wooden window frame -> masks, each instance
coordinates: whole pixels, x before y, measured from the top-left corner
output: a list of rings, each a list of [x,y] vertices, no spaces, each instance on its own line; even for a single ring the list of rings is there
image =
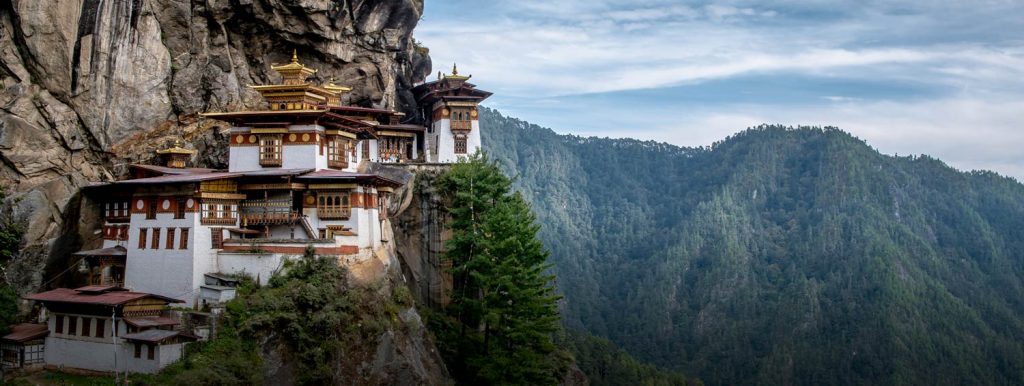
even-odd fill
[[[84,337],[88,337],[91,335],[92,331],[92,318],[86,317],[82,317],[82,336]]]
[[[348,220],[351,216],[351,209],[350,191],[346,190],[338,190],[336,191],[323,191],[317,193],[317,215],[319,219],[342,220]]]
[[[343,169],[347,167],[349,162],[349,139],[339,135],[328,136],[327,143],[328,168]]]
[[[184,219],[185,217],[186,206],[187,198],[177,198],[176,203],[174,219]]]
[[[156,250],[160,249],[160,240],[161,228],[157,227],[152,228],[152,236],[150,245],[150,249]]]
[[[279,167],[283,165],[283,135],[279,134],[264,134],[259,136],[259,164],[264,167]]]
[[[236,201],[228,200],[204,199],[200,206],[201,224],[208,225],[234,225],[238,218],[238,213],[239,203]]]
[[[188,249],[188,239],[190,231],[190,228],[180,228],[181,230],[179,240],[179,249],[184,250]]]
[[[151,220],[156,219],[158,199],[154,197],[145,199],[146,205],[146,212],[145,212],[147,220]]]
[[[76,316],[68,316],[68,330],[67,335],[71,336],[75,336],[78,335],[77,322],[78,317]]]
[[[456,135],[454,138],[454,144],[453,148],[455,154],[468,154],[468,138],[463,135]]]
[[[150,360],[154,360],[155,358],[155,344],[150,343],[146,345],[147,347],[147,359]]]
[[[165,249],[171,250],[174,249],[175,243],[175,236],[176,228],[168,227],[166,230],[166,236]]]
[[[55,314],[55,329],[56,333],[60,334],[64,334],[65,321],[64,323],[64,321],[65,315],[61,314]]]
[[[105,336],[105,328],[106,320],[104,319],[97,318],[94,332],[93,337],[104,338]]]
[[[134,345],[134,357],[137,358],[141,358],[141,348],[142,344],[138,342],[135,342]]]
[[[211,247],[214,249],[223,249],[223,228],[211,228]]]
[[[140,228],[139,230],[138,249],[142,250],[146,249],[147,243],[148,228]]]

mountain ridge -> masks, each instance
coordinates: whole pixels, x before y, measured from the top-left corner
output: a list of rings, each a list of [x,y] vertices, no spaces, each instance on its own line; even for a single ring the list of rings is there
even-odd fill
[[[821,384],[1020,383],[1019,369],[1024,368],[1020,336],[1024,333],[1020,258],[1024,245],[1024,185],[991,172],[960,172],[929,156],[899,157],[883,155],[858,138],[835,128],[762,126],[749,129],[707,147],[649,152],[642,141],[564,136],[484,110],[484,146],[518,178],[515,185],[535,207],[566,300],[562,311],[567,325],[608,338],[639,358],[701,378],[710,385],[746,383]]]

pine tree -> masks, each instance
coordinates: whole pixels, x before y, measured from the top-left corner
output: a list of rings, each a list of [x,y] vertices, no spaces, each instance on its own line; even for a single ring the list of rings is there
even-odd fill
[[[518,194],[510,194],[510,181],[486,155],[479,153],[456,165],[441,180],[442,190],[448,194],[453,235],[446,248],[446,257],[452,260],[453,286],[452,302],[445,313],[458,322],[448,325],[449,332],[443,335],[455,339],[454,347],[448,350],[454,372],[463,377],[462,382],[475,384],[518,384],[541,385],[557,383],[557,363],[550,358],[555,351],[551,335],[558,329],[559,318],[552,284],[554,277],[548,274],[547,253],[536,236],[539,227],[525,200]]]

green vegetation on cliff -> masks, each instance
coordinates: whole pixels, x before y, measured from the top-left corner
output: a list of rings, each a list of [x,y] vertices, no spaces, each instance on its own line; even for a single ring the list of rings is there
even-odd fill
[[[535,236],[538,228],[529,207],[521,196],[510,191],[511,182],[484,154],[478,153],[457,164],[438,179],[438,189],[445,197],[451,219],[452,238],[446,243],[445,258],[452,261],[453,288],[450,305],[432,323],[447,364],[458,382],[469,385],[555,385],[568,360],[559,356],[551,337],[558,329],[557,297],[551,284],[554,277],[545,273],[547,253]]]
[[[1024,185],[989,172],[959,172],[930,157],[886,157],[840,129],[765,126],[749,129],[706,148],[684,148],[647,141],[566,136],[484,109],[481,115],[485,148],[515,177],[514,187],[531,203],[543,227],[538,234],[550,251],[564,299],[563,319],[566,326],[606,337],[642,360],[688,373],[712,384],[1024,384]]]
[[[7,275],[7,264],[15,255],[20,244],[23,231],[21,225],[17,223],[11,218],[3,207],[6,196],[4,189],[0,186],[0,334],[5,334],[8,330],[9,326],[15,322],[18,314],[18,296],[14,289],[9,285]]]
[[[287,262],[285,273],[273,277],[265,287],[257,288],[249,281],[240,288],[238,297],[228,303],[224,314],[219,320],[217,339],[192,347],[184,360],[169,367],[156,377],[138,376],[137,383],[152,384],[224,385],[235,384],[276,384],[280,383],[313,385],[358,383],[365,384],[388,384],[392,381],[360,366],[377,351],[377,341],[386,331],[400,328],[399,311],[412,303],[407,291],[395,291],[391,297],[381,298],[376,288],[350,284],[347,273],[333,258],[313,256],[310,250],[307,255],[300,259]],[[401,374],[384,374],[386,378]]]

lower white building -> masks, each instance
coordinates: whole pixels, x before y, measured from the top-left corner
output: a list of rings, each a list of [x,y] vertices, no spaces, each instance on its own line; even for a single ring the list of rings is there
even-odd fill
[[[176,329],[179,323],[177,319],[163,315],[168,303],[181,303],[182,301],[152,294],[128,291],[118,287],[98,286],[88,286],[75,289],[61,288],[32,295],[27,299],[39,302],[45,307],[48,334],[45,339],[44,364],[57,367],[107,372],[154,373],[167,365],[181,359],[184,345],[196,339],[190,334]]]

